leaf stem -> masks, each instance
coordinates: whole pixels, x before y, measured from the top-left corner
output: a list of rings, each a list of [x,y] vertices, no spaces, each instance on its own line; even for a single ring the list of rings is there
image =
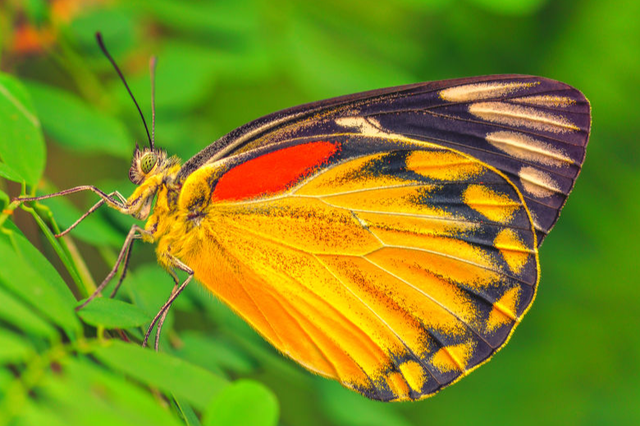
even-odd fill
[[[41,205],[37,205],[34,209],[23,204],[22,208],[31,214],[67,270],[75,284],[78,291],[83,296],[91,293],[91,288],[95,288],[95,283],[89,273],[84,261],[74,245],[72,250],[70,249],[66,239],[58,240],[48,227],[41,215],[46,214],[47,220],[56,233],[61,232],[51,212],[48,207]],[[82,275],[79,271],[83,271]]]

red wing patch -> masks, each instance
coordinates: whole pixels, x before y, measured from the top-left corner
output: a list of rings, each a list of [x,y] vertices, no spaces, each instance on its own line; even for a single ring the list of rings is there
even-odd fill
[[[286,148],[263,155],[236,166],[223,175],[218,181],[212,196],[213,201],[248,199],[267,194],[273,194],[285,190],[315,169],[324,163],[340,149],[340,144],[321,141]]]

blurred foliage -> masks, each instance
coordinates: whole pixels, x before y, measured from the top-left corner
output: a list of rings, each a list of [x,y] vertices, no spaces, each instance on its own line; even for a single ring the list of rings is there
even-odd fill
[[[635,113],[640,91],[640,3],[636,1],[457,0],[325,1],[262,0],[210,1],[5,0],[0,8],[0,223],[0,425],[146,425],[367,425],[484,424],[557,425],[640,424],[640,341],[637,330],[640,284],[637,263],[640,172]],[[527,73],[558,79],[580,88],[593,102],[593,132],[584,169],[560,222],[541,249],[542,277],[537,302],[505,351],[469,377],[431,399],[417,403],[385,404],[369,401],[335,383],[313,376],[280,355],[196,283],[177,299],[165,325],[158,353],[119,340],[140,341],[149,321],[170,294],[174,281],[153,263],[153,248],[136,245],[131,269],[116,301],[98,300],[78,316],[73,312],[78,300],[87,296],[110,268],[132,220],[104,208],[67,236],[57,241],[49,229],[65,228],[97,200],[90,195],[53,200],[10,212],[10,197],[88,184],[127,195],[133,189],[126,176],[135,139],[144,146],[146,136],[130,99],[94,41],[97,29],[122,68],[146,116],[150,117],[148,59],[157,54],[157,144],[185,160],[231,129],[260,116],[293,105],[352,92],[414,82],[495,73]]]

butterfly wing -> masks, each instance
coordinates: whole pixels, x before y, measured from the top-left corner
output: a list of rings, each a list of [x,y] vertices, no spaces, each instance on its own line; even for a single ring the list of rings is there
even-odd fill
[[[518,189],[500,170],[456,150],[410,138],[348,133],[299,138],[271,144],[200,166],[185,180],[178,203],[180,233],[162,243],[194,270],[196,278],[226,303],[279,350],[315,373],[334,379],[374,400],[418,400],[439,391],[489,359],[506,341],[534,299],[538,278],[537,242],[530,214]]]
[[[583,163],[590,129],[590,105],[582,93],[566,84],[544,78],[518,75],[498,75],[415,84],[345,96],[296,107],[269,115],[239,128],[220,139],[189,160],[180,171],[180,179],[185,178],[200,167],[226,157],[289,140],[342,133],[390,137],[399,136],[430,142],[466,153],[504,173],[523,195],[535,223],[539,246],[556,221]]]

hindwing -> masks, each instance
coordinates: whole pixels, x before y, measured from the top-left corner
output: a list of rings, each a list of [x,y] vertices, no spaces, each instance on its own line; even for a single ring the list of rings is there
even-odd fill
[[[456,381],[490,358],[506,341],[533,301],[538,281],[537,239],[531,216],[517,186],[499,170],[459,151],[407,137],[361,134],[332,134],[289,140],[256,148],[203,165],[185,179],[179,203],[183,218],[199,217],[198,224],[172,243],[178,257],[194,270],[196,278],[233,309],[279,350],[317,374],[336,379],[370,398],[387,401],[421,399]]]

